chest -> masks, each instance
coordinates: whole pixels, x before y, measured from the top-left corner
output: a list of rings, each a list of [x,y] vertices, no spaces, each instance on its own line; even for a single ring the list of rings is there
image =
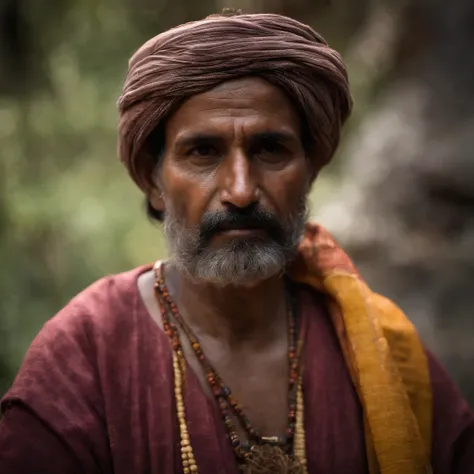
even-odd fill
[[[230,392],[233,399],[238,403],[242,413],[248,420],[253,428],[259,431],[264,436],[282,436],[286,432],[288,417],[288,394],[289,364],[286,344],[282,340],[282,344],[277,344],[263,350],[250,353],[246,351],[238,352],[225,350],[211,343],[207,345],[207,359],[226,387]],[[198,360],[187,343],[184,348],[188,363],[202,390],[206,395],[210,403],[215,403],[218,408],[208,380],[208,371]],[[242,440],[249,438],[238,416],[233,413],[232,417],[236,430]]]
[[[140,318],[126,349],[106,360],[104,386],[107,431],[109,435],[114,468],[113,474],[125,474],[136,472],[182,474],[179,429],[174,395],[173,372],[169,342],[166,336],[145,312]],[[367,474],[367,468],[362,411],[330,323],[317,307],[307,304],[305,316],[308,320],[304,357],[304,421],[308,467],[308,473]],[[252,423],[269,436],[278,435],[286,424],[287,404],[287,361],[285,350],[276,350],[263,358],[227,357],[213,359],[216,368],[231,388]],[[214,402],[198,362],[188,356],[189,368],[184,389],[186,418],[200,474],[237,474],[235,460],[221,415]]]
[[[362,411],[336,338],[328,321],[322,318],[309,324],[304,353],[304,420],[309,474],[323,472],[367,474],[367,466]],[[210,352],[213,364],[241,405],[251,424],[265,436],[281,436],[287,428],[288,416],[288,359],[285,346],[250,358],[242,354]],[[187,360],[192,369],[189,380],[203,396],[213,431],[219,439],[219,458],[225,466],[233,462],[233,456],[220,413],[209,401],[213,398],[199,362],[191,356]],[[243,430],[237,424],[237,432],[241,439],[246,439]],[[205,439],[204,432],[199,435],[196,430],[195,440]],[[232,472],[226,466],[222,472]]]

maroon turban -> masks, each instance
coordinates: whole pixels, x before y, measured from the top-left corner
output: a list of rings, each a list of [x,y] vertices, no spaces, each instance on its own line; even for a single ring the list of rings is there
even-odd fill
[[[341,127],[350,113],[352,104],[346,69],[338,53],[331,49],[322,37],[311,28],[291,18],[273,14],[250,14],[233,16],[214,15],[203,20],[187,23],[160,34],[145,43],[131,58],[122,96],[119,100],[119,155],[137,184],[145,191],[153,185],[153,172],[158,158],[152,154],[149,144],[150,137],[179,106],[185,99],[213,88],[222,82],[248,76],[257,76],[284,90],[300,114],[303,125],[307,130],[310,141],[312,158],[321,166],[330,160],[339,142]]]

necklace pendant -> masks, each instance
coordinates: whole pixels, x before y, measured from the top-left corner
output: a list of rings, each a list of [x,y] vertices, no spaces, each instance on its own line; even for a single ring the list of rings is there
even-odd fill
[[[262,436],[261,438],[264,443],[273,444],[279,444],[281,443],[281,439],[277,436],[273,436],[269,437]]]

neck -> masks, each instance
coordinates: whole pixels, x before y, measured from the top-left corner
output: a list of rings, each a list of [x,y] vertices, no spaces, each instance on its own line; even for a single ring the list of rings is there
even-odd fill
[[[188,323],[200,333],[226,341],[231,346],[237,346],[250,343],[259,347],[274,340],[286,332],[287,306],[283,277],[279,276],[260,282],[252,287],[231,286],[221,287],[205,282],[197,282],[193,280],[171,262],[165,266],[164,275],[167,286],[181,313]]]

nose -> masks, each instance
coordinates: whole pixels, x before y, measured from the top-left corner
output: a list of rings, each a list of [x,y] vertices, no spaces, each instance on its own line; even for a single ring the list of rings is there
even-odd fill
[[[251,163],[246,155],[241,151],[237,151],[227,158],[221,166],[220,173],[222,173],[221,178],[222,185],[221,190],[221,203],[225,205],[229,205],[241,208],[246,208],[256,203],[259,199],[259,192],[255,174]]]

